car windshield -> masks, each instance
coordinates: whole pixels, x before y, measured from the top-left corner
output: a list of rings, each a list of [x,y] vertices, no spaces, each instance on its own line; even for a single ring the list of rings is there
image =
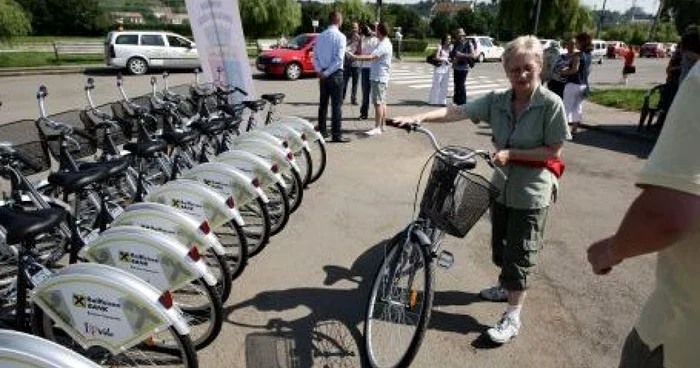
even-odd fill
[[[297,50],[301,49],[304,46],[311,40],[311,37],[307,35],[300,35],[289,41],[285,48]]]

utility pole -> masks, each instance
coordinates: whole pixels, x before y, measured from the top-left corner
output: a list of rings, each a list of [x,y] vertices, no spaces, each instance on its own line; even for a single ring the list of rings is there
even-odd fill
[[[603,26],[604,22],[605,12],[607,0],[604,0],[603,3],[601,11],[599,15],[599,24],[596,31],[596,39],[600,39],[600,32]]]
[[[537,36],[539,26],[540,14],[541,10],[541,6],[542,0],[537,0],[537,7],[536,14],[534,31],[534,35]]]

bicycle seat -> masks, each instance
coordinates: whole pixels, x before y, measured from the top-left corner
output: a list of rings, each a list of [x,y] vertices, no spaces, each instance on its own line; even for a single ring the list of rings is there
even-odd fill
[[[14,210],[4,207],[0,207],[0,225],[4,227],[7,232],[6,239],[7,243],[11,245],[20,243],[24,240],[31,239],[57,226],[60,222],[64,220],[65,212],[63,209],[43,209],[30,211]]]
[[[166,147],[166,142],[161,140],[151,140],[153,141],[139,142],[130,142],[123,145],[123,149],[135,155],[135,156],[143,158],[152,156],[158,152],[165,151]]]
[[[271,94],[263,94],[262,93],[261,98],[267,101],[273,105],[277,105],[281,103],[282,103],[283,99],[284,99],[285,95],[284,93],[273,93]]]
[[[130,164],[130,162],[126,157],[122,157],[117,159],[104,162],[78,162],[78,168],[80,171],[96,169],[100,169],[104,168],[107,172],[110,177],[122,172],[128,168]]]
[[[264,107],[267,101],[263,100],[253,100],[251,101],[243,101],[243,105],[248,108],[254,111],[255,112],[261,111]]]
[[[59,172],[50,174],[48,178],[49,183],[62,188],[68,192],[75,192],[89,185],[106,179],[109,175],[108,173],[109,168],[105,167],[103,168],[95,168],[88,170],[73,172]]]
[[[243,111],[245,110],[246,106],[243,104],[236,104],[234,105],[227,104],[220,106],[221,110],[235,119],[241,119],[242,117]]]
[[[227,121],[224,119],[220,119],[211,119],[207,121],[202,121],[202,120],[192,123],[190,126],[206,135],[217,135],[222,133],[226,129],[227,125]]]
[[[167,143],[180,146],[186,145],[194,141],[198,138],[198,132],[193,130],[181,132],[175,131],[169,131],[163,132],[162,137]]]

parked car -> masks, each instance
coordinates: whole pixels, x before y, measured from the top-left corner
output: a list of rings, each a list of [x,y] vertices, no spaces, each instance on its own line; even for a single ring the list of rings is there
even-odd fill
[[[286,46],[269,50],[262,53],[256,60],[256,68],[261,71],[269,75],[282,76],[290,80],[295,80],[305,74],[310,74],[315,73],[313,62],[313,48],[318,34],[314,33],[305,33],[297,36],[288,42]]]
[[[476,46],[474,52],[477,56],[476,57],[478,62],[483,62],[489,60],[497,61],[501,61],[504,50],[504,48],[500,46],[496,45],[491,37],[483,36],[468,36],[467,39],[471,42],[473,46]]]
[[[157,31],[114,31],[108,33],[105,42],[105,59],[108,66],[120,68],[125,68],[132,74],[138,75],[146,73],[150,69],[194,69],[200,67],[199,56],[194,42],[180,35],[174,33]]]
[[[655,42],[649,42],[642,45],[640,52],[640,57],[655,57],[660,58],[665,57],[666,53],[665,47],[663,43]]]
[[[624,42],[620,41],[609,41],[607,44],[607,50],[606,57],[615,59],[613,58],[621,57],[626,50],[627,46]]]
[[[607,52],[607,42],[603,40],[592,40],[592,46],[593,48],[591,52],[592,60],[597,60],[598,64],[602,64],[603,60],[606,56]]]
[[[677,47],[677,44],[675,43],[666,43],[665,46],[666,51],[666,55],[667,57],[671,57],[676,51]]]
[[[560,54],[566,54],[568,51],[561,45],[560,41],[552,39],[540,39],[540,42],[544,50],[545,49],[549,48],[551,45],[555,45],[558,49]]]

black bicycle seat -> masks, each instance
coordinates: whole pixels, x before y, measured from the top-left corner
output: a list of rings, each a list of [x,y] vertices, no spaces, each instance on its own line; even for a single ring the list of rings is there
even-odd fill
[[[130,162],[126,157],[122,157],[117,159],[104,162],[78,162],[78,168],[80,171],[105,168],[109,177],[113,176],[122,172],[128,168],[130,164]]]
[[[197,121],[190,125],[193,128],[199,131],[203,134],[211,136],[220,134],[226,129],[227,125],[227,121],[222,118],[218,118],[214,119],[210,119],[206,121]]]
[[[263,94],[262,93],[261,98],[269,102],[273,105],[277,105],[281,103],[285,97],[285,93],[273,93],[271,94]]]
[[[62,188],[68,192],[75,192],[91,184],[99,182],[105,179],[109,176],[109,166],[76,172],[59,172],[50,174],[48,178],[49,183]]]
[[[198,138],[198,132],[194,131],[177,132],[175,131],[167,131],[162,134],[162,138],[168,143],[180,146],[187,145],[194,141]]]
[[[9,245],[20,244],[23,240],[32,239],[38,235],[44,233],[57,226],[65,218],[65,211],[61,209],[43,209],[30,211],[14,210],[4,207],[0,207],[0,226],[4,227],[7,231],[6,240]]]
[[[255,112],[261,111],[264,107],[267,101],[263,100],[253,100],[251,101],[243,101],[243,105],[248,108],[254,111]]]
[[[152,156],[158,152],[165,151],[166,147],[166,142],[161,140],[153,140],[155,141],[137,142],[130,142],[123,145],[123,149],[135,155],[135,156],[143,158]]]
[[[237,119],[241,119],[242,117],[243,111],[245,110],[246,106],[243,104],[224,104],[226,105],[221,105],[220,108],[223,112],[231,116],[232,118]]]

